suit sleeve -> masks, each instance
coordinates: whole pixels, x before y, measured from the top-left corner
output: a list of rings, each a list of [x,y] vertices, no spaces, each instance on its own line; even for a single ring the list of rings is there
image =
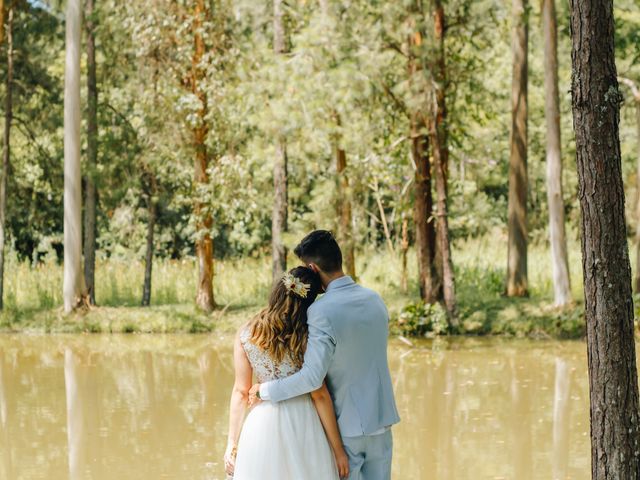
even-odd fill
[[[302,368],[295,374],[285,378],[268,382],[262,385],[260,389],[261,399],[278,402],[309,393],[321,387],[335,352],[336,342],[333,330],[330,323],[320,310],[312,307],[309,311],[308,323],[309,331],[307,347]]]

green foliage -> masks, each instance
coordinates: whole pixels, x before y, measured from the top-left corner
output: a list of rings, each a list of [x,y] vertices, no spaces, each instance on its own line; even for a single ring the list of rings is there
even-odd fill
[[[268,257],[229,259],[218,262],[214,291],[223,308],[209,315],[196,310],[191,303],[197,276],[195,261],[159,259],[154,263],[152,285],[152,306],[147,308],[139,307],[144,267],[141,261],[99,260],[97,271],[97,307],[74,315],[64,315],[59,308],[62,276],[61,266],[52,261],[33,265],[18,261],[13,253],[7,267],[7,278],[13,279],[7,284],[6,308],[0,315],[0,331],[72,332],[183,332],[234,331],[264,306],[271,287],[270,261]],[[547,266],[551,254],[546,247],[535,246],[530,249],[530,276],[540,288],[533,289],[529,298],[517,299],[502,296],[505,272],[494,265],[506,252],[506,238],[501,238],[493,232],[483,237],[454,242],[460,327],[454,331],[447,330],[445,313],[440,305],[426,306],[416,302],[417,292],[415,252],[409,251],[409,289],[404,293],[400,287],[401,270],[398,259],[385,250],[370,250],[357,258],[358,281],[381,294],[389,308],[392,333],[407,336],[445,334],[495,335],[536,337],[581,338],[584,334],[584,313],[580,303],[566,309],[553,308],[552,284]],[[577,240],[570,239],[570,266],[575,298],[581,298],[581,270]]]
[[[149,202],[158,202],[155,250],[158,257],[180,259],[193,255],[193,240],[197,234],[192,209],[194,198],[205,201],[215,220],[211,230],[218,257],[260,256],[269,248],[272,204],[272,162],[276,140],[286,138],[289,167],[289,229],[293,238],[316,226],[335,228],[335,180],[334,149],[338,145],[347,151],[347,175],[350,179],[356,245],[381,246],[385,241],[376,196],[380,199],[393,242],[399,244],[402,218],[411,218],[413,168],[410,156],[408,112],[426,107],[425,87],[434,81],[428,66],[433,54],[431,15],[406,2],[330,2],[326,12],[310,1],[285,5],[288,53],[276,56],[272,43],[271,2],[217,0],[205,3],[213,12],[201,18],[206,52],[201,62],[202,88],[208,100],[206,145],[212,159],[208,184],[194,191],[192,129],[199,124],[200,98],[184,85],[192,67],[195,17],[191,2],[106,0],[97,3],[93,19],[96,25],[99,102],[99,163],[93,175],[98,187],[98,239],[101,258],[142,260]],[[446,40],[451,229],[454,239],[481,236],[506,223],[507,169],[510,116],[510,5],[496,0],[453,0],[445,4],[448,25]],[[8,206],[9,238],[21,259],[38,260],[53,251],[60,257],[62,232],[62,178],[58,173],[62,159],[62,92],[64,64],[64,27],[58,4],[19,2],[16,24],[15,119]],[[533,242],[546,242],[544,95],[539,5],[530,8],[529,226]],[[636,3],[626,0],[616,3],[618,61],[620,74],[639,81],[637,36],[640,12]],[[621,128],[624,175],[633,180],[637,147],[632,109],[624,107]],[[567,5],[559,3],[560,92],[568,92],[570,77],[570,49]],[[571,228],[578,229],[575,166],[565,161],[565,204]],[[407,38],[416,28],[423,31],[424,42],[414,51],[425,67],[413,83],[407,78]],[[563,156],[568,161],[574,153],[568,93],[561,95]],[[157,191],[151,192],[147,180],[149,172],[157,179]]]
[[[352,202],[358,276],[384,294],[396,321],[405,316],[404,334],[440,333],[440,307],[417,305],[416,264],[409,251],[409,292],[401,293],[399,251],[402,219],[409,219],[410,243],[414,241],[412,217],[414,169],[411,157],[409,113],[426,109],[432,99],[426,94],[435,80],[428,64],[433,56],[433,16],[414,2],[330,1],[326,12],[315,2],[286,2],[287,53],[273,53],[271,1],[205,1],[211,12],[195,19],[192,1],[106,0],[97,2],[95,13],[99,96],[99,157],[96,172],[87,172],[98,184],[98,253],[96,294],[100,305],[134,307],[139,301],[150,202],[157,204],[152,302],[162,306],[192,303],[195,286],[194,239],[203,232],[197,230],[193,212],[194,200],[203,201],[214,220],[211,230],[217,259],[215,288],[219,304],[253,312],[270,288],[269,252],[275,144],[286,139],[288,162],[289,231],[284,240],[289,248],[312,227],[336,228],[335,148],[345,149]],[[550,310],[550,259],[546,253],[547,225],[543,67],[539,4],[532,4],[529,14],[529,210],[531,298],[520,303],[503,298],[510,117],[510,4],[497,0],[452,0],[445,3],[449,168],[449,208],[462,333],[579,335],[583,326],[580,307],[563,313]],[[9,250],[5,299],[10,324],[61,304],[62,204],[64,26],[57,2],[20,2],[16,16],[15,111],[7,210]],[[570,45],[567,4],[559,1],[559,72],[565,207],[570,237],[580,228],[570,101]],[[634,0],[616,2],[616,60],[620,74],[640,83],[640,8]],[[622,155],[627,197],[634,198],[639,142],[628,90],[621,89],[627,99],[621,114]],[[148,320],[149,330],[209,331],[211,318],[188,319],[189,313],[172,311],[180,328],[166,319],[162,309]],[[194,188],[193,128],[208,125],[205,143],[210,157],[209,182]],[[415,79],[408,76],[409,35],[422,30],[423,43],[411,51],[424,66]],[[109,313],[97,323],[83,323],[85,331],[129,331],[127,321],[114,320]],[[574,298],[580,298],[579,246],[572,240],[570,260]],[[200,86],[209,107],[201,119],[202,98],[189,87],[188,78],[194,67],[203,72]],[[205,50],[199,65],[193,65],[195,31],[202,34]],[[388,225],[394,253],[386,251],[383,218]],[[635,219],[635,202],[627,202],[628,219]],[[47,317],[46,325],[60,325],[57,316]],[[6,94],[4,82],[0,83],[0,99]],[[3,56],[0,78],[7,72]]]
[[[443,334],[447,332],[448,328],[448,323],[446,310],[438,303],[432,304],[426,304],[422,302],[418,302],[404,307],[391,325],[391,329],[397,333],[408,336],[430,336]]]

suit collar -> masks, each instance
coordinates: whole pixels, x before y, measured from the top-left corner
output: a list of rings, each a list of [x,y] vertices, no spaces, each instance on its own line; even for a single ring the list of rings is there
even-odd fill
[[[350,276],[346,275],[331,281],[326,288],[325,293],[327,293],[335,289],[354,284],[354,280]]]

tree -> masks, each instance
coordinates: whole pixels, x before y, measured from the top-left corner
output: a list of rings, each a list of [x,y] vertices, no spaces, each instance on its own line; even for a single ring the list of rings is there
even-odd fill
[[[435,303],[439,298],[440,282],[435,268],[436,244],[436,236],[434,224],[431,167],[429,152],[429,137],[425,120],[424,105],[416,106],[409,112],[410,120],[411,153],[414,166],[414,191],[415,197],[413,210],[416,235],[415,239],[418,268],[418,280],[420,295],[423,301],[427,303]],[[408,43],[409,45],[407,58],[409,81],[413,95],[425,99],[426,84],[422,59],[423,41],[423,34],[416,24],[415,18],[411,20],[413,33],[409,35]],[[423,15],[421,5],[415,4],[411,13],[415,16]]]
[[[337,191],[338,229],[338,238],[343,252],[345,269],[346,273],[354,278],[356,277],[354,247],[352,223],[352,210],[351,193],[347,168],[347,159],[345,150],[341,147],[339,137],[337,137],[334,148],[336,164],[336,169],[338,186]],[[338,129],[340,125],[339,116],[337,118]]]
[[[141,184],[146,202],[147,212],[147,221],[143,291],[141,305],[146,306],[150,306],[154,247],[155,229],[158,217],[158,193],[159,195],[157,170],[150,163],[142,159],[141,166]],[[158,50],[156,47],[152,52],[146,63],[152,63],[153,67],[152,113],[149,115],[148,122],[153,125],[155,118],[152,117],[159,111],[158,92],[159,73]]]
[[[412,121],[411,134],[412,138],[412,157],[415,164],[414,185],[415,196],[414,209],[414,220],[416,232],[416,248],[418,267],[418,278],[420,297],[427,303],[434,303],[438,298],[438,287],[437,274],[434,267],[436,245],[433,215],[433,206],[431,178],[431,169],[429,153],[429,140],[426,134],[419,131],[415,117]]]
[[[5,17],[4,19],[5,13],[5,9],[4,0],[0,0],[0,47],[3,43],[4,41]]]
[[[546,174],[549,217],[549,233],[551,249],[555,305],[563,306],[571,302],[570,278],[569,273],[562,182],[562,168],[558,82],[557,37],[557,26],[555,0],[542,0],[542,20],[544,43],[545,82],[545,109],[547,136],[546,155]]]
[[[512,7],[513,24],[512,31],[512,50],[513,60],[511,105],[512,103],[512,120],[510,144],[508,211],[508,254],[507,277],[507,296],[525,296],[528,290],[527,275],[527,114],[528,46],[528,25],[527,0],[512,0]]]
[[[0,286],[0,310],[3,310],[4,286],[4,275],[6,232],[6,219],[7,187],[11,154],[10,145],[11,128],[13,119],[13,107],[12,98],[14,69],[13,60],[14,55],[13,48],[13,25],[15,2],[11,0],[8,7],[7,24],[7,68],[5,104],[5,113],[3,139],[2,169],[0,172]],[[0,5],[0,45],[2,45],[4,38],[4,1]]]
[[[408,221],[403,212],[402,216],[401,239],[401,267],[400,288],[401,292],[406,294],[408,290],[407,257],[409,246]]]
[[[277,140],[273,171],[274,199],[272,221],[272,269],[274,282],[278,280],[286,269],[287,263],[287,251],[282,239],[283,233],[287,232],[288,197],[287,146],[285,137],[281,135]],[[273,0],[273,47],[276,55],[282,55],[286,53],[286,36],[284,19],[283,4],[282,0]]]
[[[141,302],[142,306],[150,306],[151,290],[152,272],[154,248],[154,235],[158,212],[157,211],[157,199],[158,189],[156,175],[147,165],[143,172],[142,177],[142,181],[144,193],[146,200],[148,217],[147,222],[146,242],[145,251],[145,264],[143,290],[142,300]]]
[[[456,310],[455,285],[453,266],[451,255],[450,235],[448,222],[447,175],[449,150],[448,152],[446,119],[447,113],[445,91],[447,79],[444,41],[445,37],[445,17],[444,8],[440,0],[434,0],[433,4],[435,50],[436,54],[433,68],[435,101],[432,102],[432,110],[430,130],[436,183],[437,205],[436,219],[437,225],[436,233],[438,249],[442,258],[442,275],[444,302],[451,321],[455,325]]]
[[[202,84],[205,75],[202,63],[205,52],[205,45],[203,37],[203,19],[212,14],[205,4],[204,0],[197,0],[193,11],[192,28],[194,43],[191,71],[186,82],[198,100],[200,105],[197,111],[197,120],[192,130],[193,145],[195,152],[195,179],[196,193],[199,186],[203,187],[207,185],[209,181],[208,169],[209,165],[209,156],[206,143],[209,127],[207,119],[208,105],[207,93]],[[211,232],[213,221],[210,210],[202,201],[197,192],[194,204],[194,214],[196,221],[197,236],[196,241],[196,254],[198,262],[199,273],[196,296],[196,305],[204,311],[211,311],[216,307],[213,291],[213,253],[214,247]]]
[[[87,100],[88,104],[87,117],[87,156],[85,184],[84,227],[84,279],[89,301],[93,305],[95,305],[95,271],[96,237],[96,184],[98,149],[98,122],[97,117],[98,95],[96,75],[95,36],[94,0],[86,0],[86,20],[85,24],[87,36]]]
[[[337,184],[335,201],[338,219],[338,240],[341,246],[346,274],[356,279],[355,258],[355,248],[353,236],[352,213],[352,198],[346,152],[342,143],[343,139],[342,132],[343,128],[341,114],[335,108],[331,107],[334,126],[336,130],[332,139],[336,170],[336,180]],[[332,16],[328,0],[320,0],[320,8],[324,19],[334,31],[339,23]],[[332,59],[333,69],[337,64],[336,59]],[[334,43],[330,39],[328,43]],[[329,38],[333,39],[333,35]]]
[[[621,97],[618,87],[615,61],[613,4],[612,0],[571,0],[572,74],[572,104],[581,213],[582,264],[583,268],[590,394],[592,479],[599,480],[640,478],[640,430],[638,410],[638,380],[634,336],[634,313],[631,288],[631,273],[626,236],[619,129],[619,116]]]
[[[80,58],[82,11],[81,0],[68,0],[66,8],[66,52],[64,106],[64,279],[63,288],[64,310],[69,313],[81,303],[84,290],[82,270],[82,229],[81,218],[82,206],[81,183],[80,150]]]

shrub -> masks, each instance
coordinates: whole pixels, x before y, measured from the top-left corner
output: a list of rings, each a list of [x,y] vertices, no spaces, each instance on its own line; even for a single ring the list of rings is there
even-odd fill
[[[433,336],[442,334],[447,332],[448,328],[447,314],[443,307],[438,303],[432,304],[426,304],[422,302],[406,305],[392,323],[392,328],[396,333],[408,336]]]

